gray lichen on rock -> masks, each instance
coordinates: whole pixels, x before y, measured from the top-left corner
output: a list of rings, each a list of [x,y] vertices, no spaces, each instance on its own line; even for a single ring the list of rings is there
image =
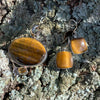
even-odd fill
[[[49,100],[85,100],[93,100],[95,96],[98,96],[98,89],[100,86],[100,31],[100,0],[82,0],[72,7],[70,7],[71,4],[68,4],[68,1],[72,2],[72,0],[43,0],[44,1],[38,0],[15,0],[15,4],[12,3],[12,0],[8,0],[7,3],[10,11],[5,17],[3,22],[0,27],[1,28],[0,32],[2,32],[2,36],[0,36],[0,46],[2,49],[4,45],[5,46],[4,51],[0,49],[0,95],[3,99],[5,93],[9,91],[3,91],[10,88],[9,87],[10,85],[14,86],[15,88],[10,89],[8,99],[11,100]],[[18,76],[12,77],[13,74],[10,68],[12,69],[12,64],[10,64],[6,54],[3,53],[9,48],[7,46],[6,48],[6,43],[9,44],[9,42],[16,38],[24,36],[27,34],[27,36],[30,36],[30,31],[34,25],[38,25],[36,36],[36,38],[44,44],[47,49],[48,53],[48,57],[47,60],[44,65],[40,65],[33,68],[28,69],[29,71],[28,75],[22,76]],[[73,18],[77,24],[77,29],[73,32],[79,37],[84,37],[87,41],[89,45],[89,50],[81,55],[77,55],[73,54],[74,63],[73,68],[69,69],[58,69],[56,65],[56,54],[59,50],[57,49],[62,48],[66,48],[66,46],[68,42],[66,40],[63,44],[64,39],[69,36],[72,38],[70,31],[72,33],[76,26],[71,24],[70,22]],[[23,87],[20,87],[20,91],[19,89],[18,91],[14,85],[14,80],[16,84],[23,84]],[[96,95],[95,91],[97,91]]]
[[[3,50],[0,50],[0,98],[3,99],[5,94],[6,91],[7,93],[10,83],[12,82],[10,81],[12,77],[12,73],[8,65],[9,64],[9,60],[5,54]]]

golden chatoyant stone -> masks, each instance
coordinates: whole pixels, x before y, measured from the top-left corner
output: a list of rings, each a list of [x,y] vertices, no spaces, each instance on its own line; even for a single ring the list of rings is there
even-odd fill
[[[34,65],[38,64],[42,62],[44,62],[45,58],[46,60],[47,53],[45,48],[42,43],[41,43],[37,40],[33,38],[25,37],[21,38],[19,38],[14,40],[9,47],[9,50],[8,51],[11,57],[15,63],[19,64],[19,63],[23,65]]]
[[[71,52],[65,51],[60,51],[62,52],[58,52],[56,56],[56,63],[57,67],[62,69],[71,68],[73,65],[73,58]]]
[[[23,67],[19,67],[18,69],[18,73],[21,75],[26,75],[28,72],[27,68]]]
[[[87,52],[88,46],[88,45],[85,39],[83,38],[74,38],[76,39],[72,39],[71,42],[71,47],[74,54],[81,54],[85,52],[86,50]]]

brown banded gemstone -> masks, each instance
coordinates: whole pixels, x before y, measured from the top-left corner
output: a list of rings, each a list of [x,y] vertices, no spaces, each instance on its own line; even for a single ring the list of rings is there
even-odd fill
[[[33,38],[26,37],[20,38],[14,40],[9,47],[9,50],[8,50],[13,60],[13,57],[17,60],[25,65],[34,65],[40,63],[44,58],[46,54],[46,50],[42,43],[37,40]]]
[[[56,56],[56,63],[57,67],[63,69],[67,68],[71,68],[73,65],[73,58],[71,52],[65,51],[60,51],[62,52],[58,52]]]
[[[71,47],[74,54],[81,54],[85,52],[86,50],[87,52],[88,46],[88,45],[85,39],[83,38],[74,38],[76,39],[72,39],[71,42]]]

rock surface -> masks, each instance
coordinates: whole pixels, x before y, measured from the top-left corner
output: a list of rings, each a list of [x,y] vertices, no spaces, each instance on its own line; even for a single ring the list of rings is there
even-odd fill
[[[0,7],[2,7],[1,11],[0,20],[0,77],[0,94],[1,100],[5,99],[6,100],[99,100],[100,98],[100,42],[100,5],[100,0],[44,0],[0,0]],[[48,56],[46,61],[44,64],[37,66],[28,69],[29,73],[23,76],[17,75],[16,77],[13,71],[13,64],[9,60],[7,53],[8,47],[11,41],[16,38],[30,36],[31,31],[35,25],[39,26],[34,31],[35,38],[44,44],[48,52]],[[88,51],[80,55],[73,54],[74,66],[70,69],[57,69],[55,61],[56,57],[56,53],[62,48],[72,52],[70,47],[65,46],[69,44],[67,40],[69,36],[71,40],[74,36],[80,37],[84,37],[87,41],[89,45]],[[74,34],[71,33],[76,33]]]

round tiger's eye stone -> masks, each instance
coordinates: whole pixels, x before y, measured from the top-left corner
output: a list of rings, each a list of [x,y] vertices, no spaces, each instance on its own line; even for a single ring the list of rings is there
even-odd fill
[[[62,52],[58,52],[56,56],[56,63],[57,67],[63,69],[67,68],[71,68],[73,65],[73,60],[71,52],[65,51],[60,51]]]
[[[45,47],[44,48],[43,44],[41,44],[38,40],[31,38],[27,37],[29,38],[24,37],[23,38],[19,38],[14,40],[9,47],[9,51],[8,49],[9,54],[15,63],[16,63],[20,65],[22,64],[23,65],[37,65],[35,64],[43,63],[46,58],[47,54]]]
[[[18,68],[18,73],[21,75],[26,75],[28,72],[27,68],[21,67]]]
[[[87,52],[88,46],[88,45],[85,39],[83,38],[74,38],[76,39],[72,39],[71,42],[71,47],[74,54],[81,54],[85,52],[86,50]]]

